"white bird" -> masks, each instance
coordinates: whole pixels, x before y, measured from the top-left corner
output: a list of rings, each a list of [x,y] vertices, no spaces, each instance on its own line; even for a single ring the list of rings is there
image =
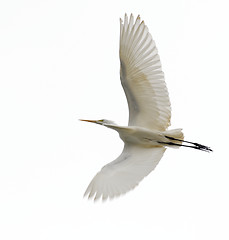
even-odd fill
[[[163,74],[161,67],[161,63],[155,43],[145,24],[138,15],[135,22],[132,13],[129,19],[125,13],[124,22],[120,18],[120,79],[127,99],[129,110],[129,121],[128,126],[117,126],[114,122],[107,120],[80,120],[98,124],[112,129],[118,132],[124,143],[124,148],[120,156],[116,159],[103,167],[95,176],[90,183],[85,193],[90,198],[99,199],[100,197],[104,200],[118,196],[127,192],[137,186],[140,181],[154,169],[162,157],[167,147],[177,147],[182,146],[189,147],[205,151],[212,151],[209,147],[196,143],[185,141],[183,139],[182,129],[166,130],[170,126],[171,110],[169,97]]]

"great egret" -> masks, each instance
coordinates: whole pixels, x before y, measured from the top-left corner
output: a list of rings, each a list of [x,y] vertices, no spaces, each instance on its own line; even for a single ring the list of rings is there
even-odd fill
[[[132,189],[146,176],[154,169],[163,155],[167,147],[178,147],[182,146],[207,151],[212,151],[209,147],[196,143],[184,141],[183,136],[182,129],[166,130],[170,124],[171,110],[169,97],[162,70],[160,60],[156,46],[144,22],[140,20],[139,15],[135,22],[132,13],[129,19],[125,13],[124,22],[120,18],[120,79],[127,99],[129,110],[129,122],[128,126],[119,126],[109,120],[80,120],[98,124],[112,129],[117,131],[124,143],[124,149],[119,157],[102,168],[91,181],[85,193],[90,198],[94,197],[94,201],[102,197],[103,200],[121,195]]]

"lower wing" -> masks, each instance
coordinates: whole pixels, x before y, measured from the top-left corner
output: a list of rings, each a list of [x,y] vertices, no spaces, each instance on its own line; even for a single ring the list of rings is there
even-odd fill
[[[116,197],[129,191],[138,185],[138,183],[154,169],[162,157],[166,149],[163,147],[148,148],[144,148],[137,146],[125,144],[123,151],[119,157],[115,160],[104,166],[96,175],[92,180],[89,185],[84,195],[84,196],[88,195],[88,198],[93,198],[93,196],[95,201],[101,197],[104,201],[109,197],[110,199]]]

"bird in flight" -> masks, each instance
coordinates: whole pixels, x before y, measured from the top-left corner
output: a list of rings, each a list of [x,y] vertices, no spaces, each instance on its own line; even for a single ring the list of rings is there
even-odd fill
[[[161,63],[155,43],[144,22],[140,20],[139,15],[135,21],[132,13],[129,18],[125,13],[124,20],[120,19],[120,47],[119,51],[120,61],[120,75],[121,83],[127,99],[129,110],[129,121],[128,126],[119,126],[112,121],[104,119],[100,120],[80,120],[98,124],[117,131],[124,143],[124,147],[122,152],[118,158],[104,166],[94,177],[86,190],[85,195],[96,200],[102,197],[102,200],[111,199],[129,191],[138,185],[140,181],[150,173],[156,166],[162,157],[167,147],[172,147],[177,148],[182,146],[196,149],[208,152],[212,151],[209,147],[193,142],[185,141],[183,136],[182,129],[174,129],[170,130],[166,129],[170,126],[171,108],[168,92],[164,78],[164,74],[161,68]]]

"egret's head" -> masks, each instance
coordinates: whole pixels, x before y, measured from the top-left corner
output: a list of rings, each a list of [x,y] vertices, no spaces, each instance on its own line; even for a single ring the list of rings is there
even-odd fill
[[[88,120],[80,119],[80,121],[83,121],[95,123],[101,125],[107,126],[108,125],[115,125],[117,124],[113,122],[113,121],[105,119],[97,120]]]

